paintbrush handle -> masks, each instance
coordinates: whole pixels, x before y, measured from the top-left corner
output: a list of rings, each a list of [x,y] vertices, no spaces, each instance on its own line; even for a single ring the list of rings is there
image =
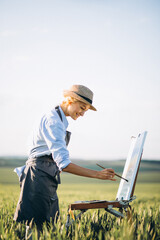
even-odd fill
[[[96,165],[103,169],[104,169],[106,168],[96,163]]]
[[[123,179],[124,180],[128,182],[129,181],[116,173],[115,174],[116,176]],[[95,164],[98,166],[103,169],[104,169],[106,168],[98,164]]]

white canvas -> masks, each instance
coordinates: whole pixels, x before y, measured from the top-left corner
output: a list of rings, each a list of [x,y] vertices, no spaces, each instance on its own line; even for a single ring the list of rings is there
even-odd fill
[[[128,182],[124,181],[126,180],[121,179],[117,195],[116,199],[119,200],[129,200],[131,196],[131,195],[135,180],[138,169],[139,163],[140,162],[144,144],[147,133],[146,131],[141,134],[140,134],[135,138],[133,138],[132,136],[130,149],[128,155],[124,169],[122,177],[128,180]]]

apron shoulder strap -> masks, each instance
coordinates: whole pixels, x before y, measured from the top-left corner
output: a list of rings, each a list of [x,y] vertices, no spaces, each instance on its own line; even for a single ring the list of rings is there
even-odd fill
[[[57,107],[56,105],[55,109],[59,116],[62,122],[63,122],[62,116],[58,105]]]
[[[66,132],[66,138],[65,136],[66,145],[68,145],[70,140],[71,132],[67,131]],[[62,115],[60,111],[59,106],[56,106],[55,109],[59,116],[62,122],[63,122]]]

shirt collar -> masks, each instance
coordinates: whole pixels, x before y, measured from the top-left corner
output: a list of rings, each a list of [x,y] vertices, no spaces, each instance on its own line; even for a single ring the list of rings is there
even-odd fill
[[[63,122],[65,126],[65,128],[67,128],[69,124],[67,119],[63,111],[60,106],[59,107],[62,117]]]

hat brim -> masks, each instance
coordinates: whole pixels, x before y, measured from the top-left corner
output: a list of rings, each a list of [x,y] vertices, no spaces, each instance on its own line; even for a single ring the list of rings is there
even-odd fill
[[[86,103],[84,104],[90,105],[90,109],[94,111],[98,111],[97,110],[94,106],[84,99],[78,95],[74,92],[67,90],[63,91],[64,98],[65,97],[69,96],[74,98],[80,101]]]

